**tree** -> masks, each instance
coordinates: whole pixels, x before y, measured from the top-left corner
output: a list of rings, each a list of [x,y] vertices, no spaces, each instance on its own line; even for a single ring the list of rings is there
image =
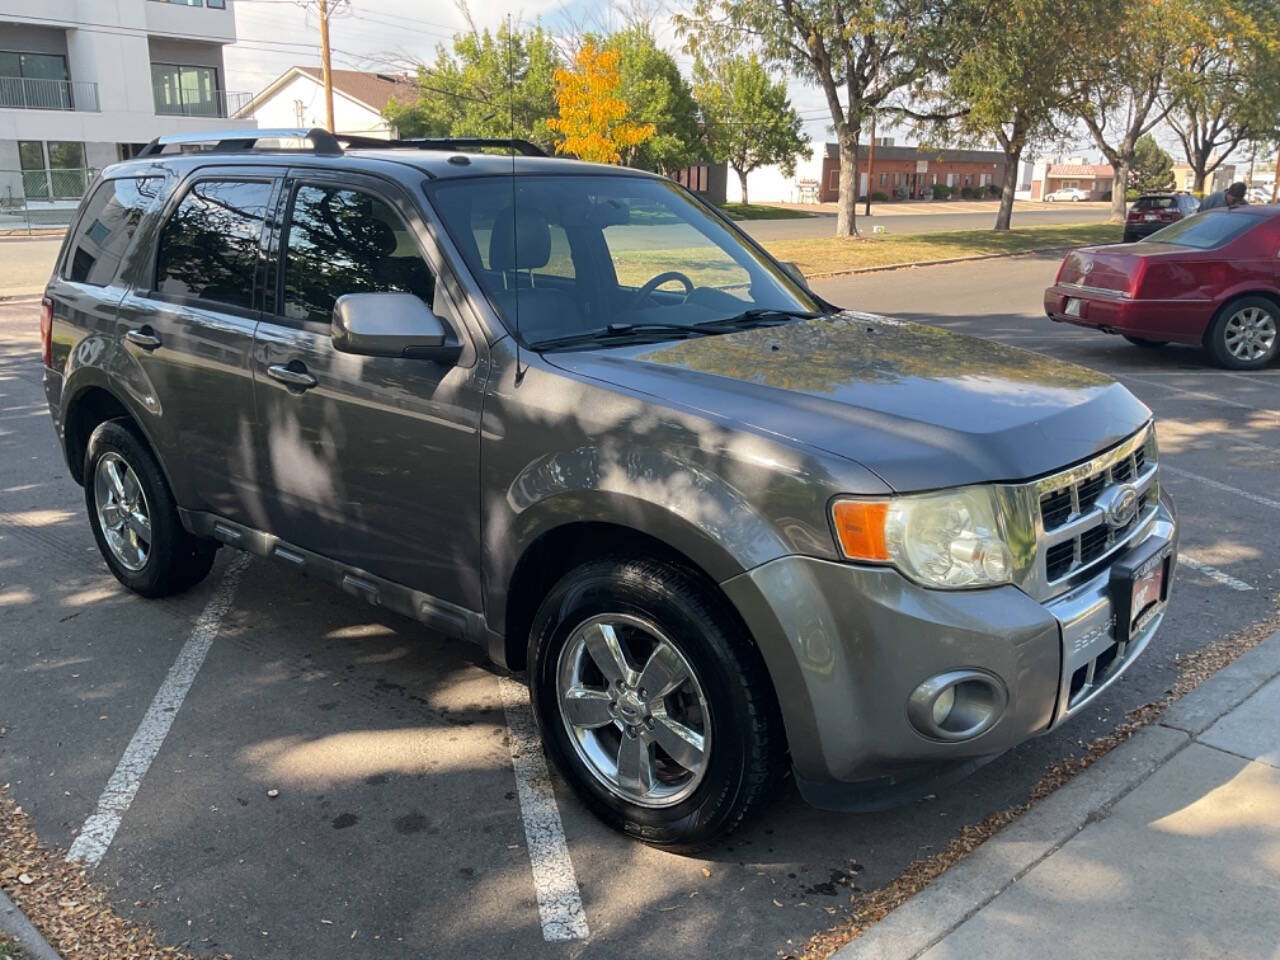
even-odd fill
[[[741,47],[744,35],[756,41],[766,61],[789,68],[793,76],[819,84],[824,94],[839,148],[840,172],[836,235],[856,236],[857,161],[860,132],[869,116],[895,94],[927,73],[929,52],[935,48],[952,6],[960,0],[697,0],[691,13],[673,18],[691,53],[724,56]]]
[[[628,104],[632,121],[642,124],[652,124],[654,136],[622,150],[622,163],[670,174],[703,158],[703,152],[698,119],[698,107],[689,84],[682,75],[673,57],[659,48],[647,23],[637,22],[612,34],[600,45],[618,53],[619,97]]]
[[[1078,15],[1078,0],[1003,0],[999,4],[978,0],[964,5],[946,32],[947,42],[938,49],[934,88],[914,91],[931,109],[902,109],[897,112],[933,127],[930,139],[957,139],[967,143],[996,142],[1004,153],[1006,171],[994,230],[1006,230],[1010,227],[1019,166],[1027,146],[1047,139],[1055,133],[1071,59],[1060,54],[1064,48],[1092,42],[1092,26]],[[1045,36],[1053,36],[1055,56],[1044,55]]]
[[[743,203],[748,202],[748,174],[757,167],[777,163],[790,176],[794,171],[797,158],[808,150],[809,139],[802,131],[803,122],[789,101],[785,82],[773,80],[756,55],[752,54],[716,60],[709,64],[700,57],[695,65],[696,95],[703,110],[707,141],[713,158],[728,163],[739,176]]]
[[[1132,186],[1142,192],[1169,190],[1174,184],[1173,157],[1160,146],[1151,135],[1145,135],[1136,142],[1131,181]]]
[[[1169,112],[1166,80],[1173,66],[1188,54],[1188,0],[1165,0],[1159,4],[1146,0],[1088,0],[1076,15],[1095,32],[1096,44],[1072,49],[1067,53],[1071,60],[1066,91],[1069,110],[1083,123],[1114,170],[1111,222],[1124,222],[1127,190],[1138,141],[1161,123]]]
[[[418,95],[415,101],[403,104],[394,100],[382,111],[403,137],[439,136],[524,137],[549,150],[555,138],[546,121],[555,113],[554,72],[559,62],[551,36],[540,27],[525,29],[502,24],[496,32],[480,31],[472,24],[467,32],[456,34],[448,48],[438,45],[433,65],[418,65]]]
[[[1194,191],[1203,194],[1208,177],[1245,141],[1261,139],[1275,132],[1280,121],[1280,16],[1275,5],[1261,0],[1192,0],[1188,22],[1193,33],[1188,55],[1170,72],[1168,98],[1169,107],[1168,122],[1177,135],[1194,174]]]
[[[630,107],[618,94],[621,82],[618,70],[619,54],[617,50],[602,50],[586,42],[575,57],[573,68],[560,68],[555,71],[557,115],[546,122],[548,127],[563,137],[555,145],[556,153],[569,153],[591,162],[621,164],[622,151],[635,147],[652,138],[656,132],[653,123],[636,123],[629,119]]]

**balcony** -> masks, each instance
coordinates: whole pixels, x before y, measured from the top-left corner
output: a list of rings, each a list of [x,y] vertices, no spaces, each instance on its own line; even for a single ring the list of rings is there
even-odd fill
[[[96,82],[0,76],[0,108],[19,109],[99,112],[98,90]]]
[[[155,91],[155,108],[157,116],[173,116],[223,118],[237,115],[252,99],[252,93],[188,88],[171,86],[165,87],[156,86]]]

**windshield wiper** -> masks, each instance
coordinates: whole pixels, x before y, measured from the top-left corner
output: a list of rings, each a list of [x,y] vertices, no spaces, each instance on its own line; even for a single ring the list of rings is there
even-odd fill
[[[741,313],[724,318],[692,324],[693,329],[709,333],[727,332],[761,326],[769,326],[783,324],[796,319],[813,319],[823,315],[818,312],[777,308],[751,308]]]
[[[664,338],[673,336],[688,337],[705,335],[705,332],[695,325],[668,323],[647,322],[634,324],[628,323],[613,323],[594,330],[536,341],[531,345],[534,349],[543,350],[602,342],[655,336],[659,338]]]

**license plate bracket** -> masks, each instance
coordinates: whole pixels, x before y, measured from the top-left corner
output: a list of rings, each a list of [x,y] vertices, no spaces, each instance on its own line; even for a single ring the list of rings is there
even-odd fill
[[[1125,643],[1142,630],[1164,607],[1168,600],[1173,549],[1173,542],[1160,538],[1152,538],[1136,547],[1113,565],[1110,580],[1115,618],[1115,637],[1118,642]]]

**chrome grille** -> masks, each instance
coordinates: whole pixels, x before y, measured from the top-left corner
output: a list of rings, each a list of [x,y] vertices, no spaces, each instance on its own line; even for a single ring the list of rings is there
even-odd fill
[[[1028,550],[1020,557],[1020,585],[1038,599],[1048,599],[1067,590],[1094,566],[1119,550],[1152,522],[1158,503],[1157,462],[1154,429],[1151,425],[1092,460],[1042,479],[1006,489],[1010,503],[1030,524],[1026,530]],[[1117,529],[1108,524],[1106,509],[1128,484],[1137,489],[1139,500],[1138,510],[1130,522]]]

